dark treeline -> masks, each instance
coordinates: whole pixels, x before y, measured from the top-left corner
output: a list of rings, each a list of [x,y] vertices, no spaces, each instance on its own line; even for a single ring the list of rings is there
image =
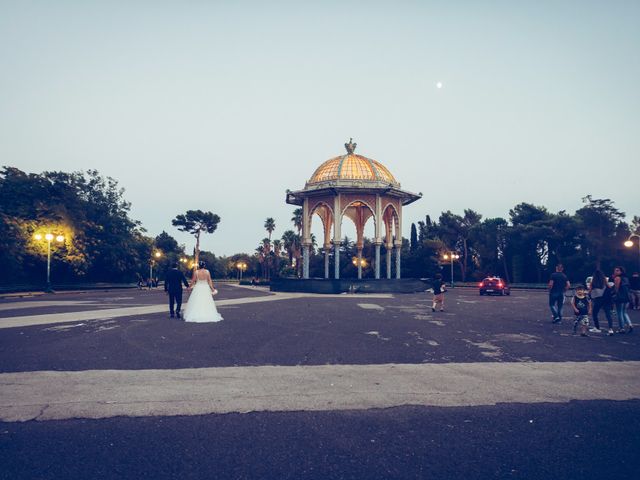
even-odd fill
[[[451,276],[450,254],[458,257],[454,262],[454,278],[464,281],[477,281],[489,275],[499,276],[515,283],[546,283],[557,263],[563,263],[567,274],[574,281],[582,282],[598,268],[610,275],[615,265],[621,265],[632,271],[638,270],[640,258],[635,237],[633,248],[624,247],[624,242],[629,239],[631,231],[636,232],[640,229],[640,218],[634,216],[630,225],[625,222],[625,214],[617,209],[611,199],[598,199],[588,196],[583,198],[584,206],[571,215],[564,211],[552,214],[545,207],[524,203],[519,204],[510,209],[508,218],[486,218],[469,208],[461,215],[446,211],[436,221],[428,217],[411,225],[410,239],[403,239],[402,277],[428,278],[440,271],[448,281]],[[291,220],[299,233],[290,230],[284,233],[277,247],[282,247],[287,254],[283,260],[278,257],[278,265],[272,275],[300,275],[302,210],[297,208]],[[342,242],[340,260],[342,278],[357,277],[357,269],[353,261],[357,255],[356,244],[346,236]],[[312,235],[313,247],[310,260],[310,276],[320,278],[324,276],[324,254]],[[363,273],[364,278],[374,278],[374,247],[370,239],[365,238],[363,252],[366,263]],[[261,268],[257,274],[275,264],[268,257],[274,254],[266,237],[257,250]],[[384,244],[381,249],[383,263],[385,252]]]
[[[124,200],[124,193],[114,179],[101,177],[97,171],[69,173],[51,172],[28,174],[12,167],[5,167],[0,173],[0,262],[3,272],[0,282],[7,284],[43,284],[46,268],[47,242],[33,236],[48,233],[65,236],[63,242],[52,241],[52,280],[54,284],[82,282],[131,282],[148,277],[153,266],[153,276],[161,279],[171,263],[178,262],[187,271],[195,258],[166,231],[154,238],[147,236],[140,223],[129,218],[130,204]],[[512,282],[543,283],[557,262],[563,262],[571,280],[582,280],[598,267],[608,274],[619,263],[630,270],[638,270],[637,238],[632,249],[623,245],[631,233],[640,230],[640,219],[635,215],[629,224],[611,200],[586,196],[583,207],[573,214],[549,212],[545,207],[522,203],[511,208],[508,218],[486,218],[469,208],[460,215],[447,211],[434,220],[428,217],[411,225],[410,239],[403,239],[402,277],[430,277],[439,270],[448,278],[451,266],[443,257],[446,252],[456,252],[460,257],[454,264],[456,280],[474,281],[489,275],[498,275]],[[300,246],[301,208],[291,219],[297,232],[288,229],[279,240],[270,240],[276,224],[269,218],[265,224],[268,235],[255,252],[219,257],[210,252],[199,252],[215,278],[238,277],[241,264],[245,278],[256,276],[300,275]],[[352,261],[356,254],[354,243],[345,237],[341,257],[341,276],[354,278],[358,272]],[[311,276],[322,277],[324,273],[323,250],[314,248],[310,261]],[[372,278],[374,250],[371,241],[366,239],[363,252],[367,265],[363,272],[365,277]]]
[[[3,268],[0,283],[7,285],[27,284],[42,285],[46,279],[47,242],[42,238],[38,240],[34,235],[50,233],[64,236],[64,241],[59,242],[54,239],[51,243],[51,279],[54,284],[109,282],[116,283],[146,281],[150,274],[161,279],[172,263],[179,262],[188,271],[193,259],[175,239],[165,232],[154,238],[147,236],[140,223],[130,218],[130,203],[124,200],[124,192],[113,178],[103,177],[95,170],[71,173],[57,172],[44,172],[40,174],[28,174],[16,168],[6,167],[0,171],[0,264]],[[227,276],[233,269],[232,259],[220,258],[209,252],[200,252],[201,257],[215,276]],[[160,252],[162,256],[156,257],[154,252]]]
[[[105,282],[132,281],[150,256],[153,241],[144,236],[140,223],[129,219],[130,204],[123,199],[123,190],[119,189],[115,180],[101,177],[96,171],[80,173],[46,172],[39,174],[27,174],[15,168],[5,167],[0,174],[0,261],[3,266],[2,282],[11,284],[22,283],[43,283],[46,266],[47,241],[34,239],[35,234],[45,234],[64,235],[64,242],[53,241],[51,250],[53,279],[57,282],[82,281]]]
[[[465,210],[461,216],[449,211],[442,213],[436,222],[427,217],[412,227],[411,239],[405,243],[403,264],[405,276],[429,276],[441,268],[444,275],[450,276],[450,269],[441,267],[448,265],[443,259],[443,252],[454,251],[461,257],[454,264],[456,277],[464,281],[478,280],[488,275],[497,275],[516,283],[545,283],[557,263],[564,263],[567,274],[575,281],[582,281],[598,267],[609,275],[615,265],[622,265],[634,270],[638,269],[638,254],[637,243],[632,249],[624,246],[632,230],[637,231],[640,226],[640,219],[635,215],[630,225],[625,222],[625,214],[618,210],[610,199],[595,199],[588,195],[583,200],[584,206],[571,215],[564,211],[556,213],[549,212],[545,207],[524,203],[518,204],[509,211],[509,218],[485,218],[471,209]]]

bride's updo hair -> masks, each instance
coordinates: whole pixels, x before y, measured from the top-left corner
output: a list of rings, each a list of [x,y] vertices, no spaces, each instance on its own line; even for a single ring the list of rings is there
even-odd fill
[[[200,269],[202,269],[206,268],[206,263],[204,261],[200,261],[198,265],[199,270]]]

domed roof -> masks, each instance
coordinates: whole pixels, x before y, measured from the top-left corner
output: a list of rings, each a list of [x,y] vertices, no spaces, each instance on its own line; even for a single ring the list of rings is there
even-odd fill
[[[351,140],[348,144],[345,144],[348,154],[332,158],[326,161],[319,166],[308,181],[306,185],[320,183],[328,181],[345,180],[380,182],[391,184],[398,186],[399,184],[389,170],[382,164],[375,160],[353,153],[356,146]]]

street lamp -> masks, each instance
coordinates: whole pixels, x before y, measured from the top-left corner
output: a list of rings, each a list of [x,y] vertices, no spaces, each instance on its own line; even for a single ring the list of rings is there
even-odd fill
[[[454,287],[454,275],[453,264],[454,260],[457,260],[461,257],[456,253],[451,251],[444,254],[443,257],[444,260],[450,260],[451,270],[451,287]]]
[[[242,279],[242,276],[244,271],[246,271],[247,267],[247,263],[243,261],[240,261],[236,263],[236,266],[239,272],[239,280],[241,283]]]
[[[162,251],[156,250],[158,251],[153,252],[152,256],[150,260],[150,267],[149,280],[153,286],[153,267],[155,259],[159,259],[162,255]]]
[[[65,238],[63,235],[59,235],[55,236],[51,233],[47,233],[43,236],[42,234],[35,234],[33,239],[40,241],[44,238],[47,242],[47,268],[46,283],[46,287],[45,291],[49,293],[53,291],[51,286],[50,277],[51,253],[51,243],[54,238],[59,243],[64,242]]]
[[[360,279],[362,276],[362,269],[365,269],[367,266],[367,262],[365,258],[354,256],[352,259],[352,264],[356,267],[358,268],[358,278]]]
[[[638,253],[639,267],[640,265],[640,234],[634,233],[632,233],[624,243],[624,247],[631,248],[633,245],[632,237],[636,237],[638,241]]]

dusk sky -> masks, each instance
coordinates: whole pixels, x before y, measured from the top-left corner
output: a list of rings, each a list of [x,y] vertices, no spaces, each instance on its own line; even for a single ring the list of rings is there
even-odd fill
[[[422,199],[404,209],[404,236],[409,237],[410,224],[450,209],[457,214],[470,207],[486,217],[506,216],[516,203],[528,202],[572,213],[582,206],[581,197],[611,198],[629,218],[640,213],[639,177],[640,123],[640,1],[477,2],[467,1],[216,2],[122,1],[88,2],[54,1],[0,1],[0,162],[29,172],[97,170],[118,180],[132,206],[131,214],[154,236],[164,230],[192,249],[193,238],[172,228],[171,219],[189,209],[210,210],[223,218],[216,232],[203,238],[202,248],[221,255],[252,251],[266,235],[263,226],[266,216],[276,218],[275,238],[291,227],[292,206],[285,204],[285,189],[299,190],[322,162],[344,152],[343,144],[353,137],[358,153],[384,163],[407,190],[424,193]],[[345,220],[342,232],[354,238],[356,229]],[[318,218],[313,230],[320,239]],[[371,221],[364,234],[372,235]]]

